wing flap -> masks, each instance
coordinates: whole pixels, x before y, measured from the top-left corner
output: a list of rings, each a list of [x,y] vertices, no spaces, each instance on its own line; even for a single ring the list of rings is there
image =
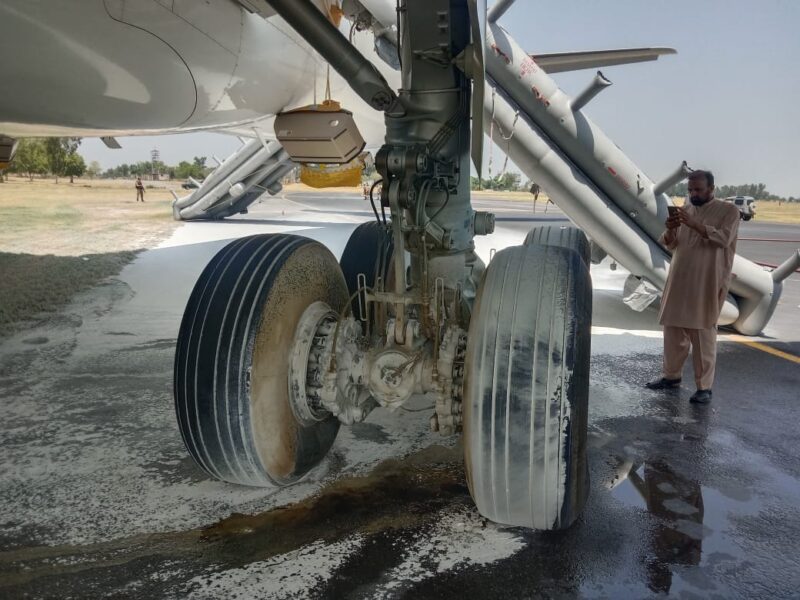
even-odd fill
[[[676,49],[661,47],[654,48],[634,48],[576,52],[569,52],[531,55],[537,64],[548,73],[556,73],[643,62],[654,61],[663,55],[677,54]]]

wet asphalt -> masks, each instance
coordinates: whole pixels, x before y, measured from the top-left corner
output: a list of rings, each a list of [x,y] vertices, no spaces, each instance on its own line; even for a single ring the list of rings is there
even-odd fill
[[[371,210],[358,197],[292,194],[288,202],[264,201],[244,217],[221,223],[185,225],[167,244],[143,254],[117,277],[80,296],[59,314],[0,342],[0,598],[190,597],[197,598],[486,598],[533,597],[642,598],[668,596],[687,598],[791,598],[800,595],[800,458],[797,441],[800,364],[721,335],[713,404],[699,407],[687,402],[693,390],[689,364],[680,390],[659,394],[642,388],[659,371],[661,339],[654,312],[633,313],[620,302],[625,273],[604,263],[593,268],[595,300],[589,422],[591,493],[584,515],[567,532],[539,533],[493,525],[476,514],[467,489],[459,440],[427,431],[429,411],[423,398],[396,414],[376,409],[364,424],[342,429],[330,455],[301,484],[277,490],[245,488],[208,480],[184,451],[172,410],[172,358],[181,313],[193,283],[206,261],[229,239],[255,232],[292,231],[320,239],[338,254],[355,224],[371,217]],[[479,241],[479,254],[520,241],[533,224],[565,220],[559,210],[513,202],[478,199],[474,205],[498,213],[497,234]],[[800,275],[788,280],[784,297],[760,344],[800,355]],[[739,247],[748,258],[773,263],[791,249],[791,243],[753,241]],[[743,222],[747,237],[792,239],[800,228]]]

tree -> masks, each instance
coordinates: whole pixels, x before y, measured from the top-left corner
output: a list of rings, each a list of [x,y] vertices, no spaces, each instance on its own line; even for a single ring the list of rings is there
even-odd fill
[[[722,199],[733,196],[750,196],[757,200],[768,199],[774,197],[766,188],[765,183],[756,183],[754,184],[728,185],[717,185],[715,191],[715,197]],[[682,182],[672,187],[667,193],[669,196],[688,196],[688,186],[687,182]]]
[[[186,161],[180,161],[178,165],[175,168],[175,174],[176,178],[182,179],[186,179],[191,176],[193,165]]]
[[[497,179],[497,185],[496,189],[507,191],[514,191],[519,188],[521,176],[517,173],[507,172],[495,178]]]
[[[520,187],[521,178],[520,174],[511,172],[504,172],[506,173],[496,175],[489,179],[484,179],[480,181],[480,187],[487,190],[508,191],[517,191]],[[478,183],[477,178],[471,178],[471,185],[472,189],[478,189]]]
[[[68,154],[66,160],[64,171],[64,174],[70,177],[70,183],[74,183],[74,177],[81,177],[87,170],[85,162],[82,156],[76,152],[71,153],[73,154]]]
[[[175,177],[179,179],[187,179],[190,177],[197,179],[202,179],[206,176],[205,157],[194,157],[193,162],[181,161],[174,170]]]
[[[77,149],[81,142],[81,138],[67,138],[46,138],[44,144],[50,173],[56,177],[56,183],[58,183],[58,177],[65,175],[69,157],[77,152]]]
[[[677,184],[671,188],[667,191],[667,195],[679,197],[683,197],[688,195],[688,185],[686,182],[682,182]]]
[[[86,174],[92,179],[99,176],[102,172],[102,168],[98,161],[92,161],[86,169]]]
[[[45,148],[44,140],[40,139],[21,139],[14,160],[10,168],[12,172],[27,174],[31,182],[34,174],[43,174],[47,172],[48,168],[48,163]]]

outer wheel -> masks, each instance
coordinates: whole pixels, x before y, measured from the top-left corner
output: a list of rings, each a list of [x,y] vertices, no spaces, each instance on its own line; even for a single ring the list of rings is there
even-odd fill
[[[281,234],[244,237],[229,244],[214,257],[198,279],[186,308],[179,333],[174,370],[174,391],[177,420],[187,450],[202,469],[215,478],[234,483],[257,486],[290,484],[300,478],[326,455],[338,432],[339,421],[331,416],[309,422],[298,420],[290,406],[288,368],[296,327],[307,307],[316,302],[326,303],[337,314],[347,305],[347,287],[335,258],[327,248],[308,238]]]
[[[358,274],[364,273],[367,287],[374,287],[378,277],[383,278],[385,287],[391,287],[390,277],[393,272],[392,260],[394,247],[392,237],[389,228],[375,221],[370,221],[361,224],[354,230],[349,239],[343,252],[340,263],[350,296],[358,290]],[[376,313],[377,306],[371,305],[367,316],[373,331],[379,317]],[[357,297],[352,301],[352,310],[354,315],[359,316],[359,301]]]
[[[576,251],[581,257],[587,266],[591,263],[592,251],[591,244],[588,238],[582,230],[572,225],[563,225],[559,226],[547,225],[533,228],[528,233],[523,243],[525,245],[556,246],[570,249]]]
[[[470,491],[480,513],[495,522],[543,530],[566,529],[579,516],[588,495],[588,474],[586,452],[592,294],[588,269],[577,253],[560,247],[532,246],[510,247],[498,253],[489,265],[479,290],[469,330],[465,362],[464,403],[464,431],[465,461]]]

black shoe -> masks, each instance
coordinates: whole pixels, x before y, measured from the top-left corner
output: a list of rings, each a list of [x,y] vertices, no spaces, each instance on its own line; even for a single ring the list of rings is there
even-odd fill
[[[690,402],[698,404],[707,404],[711,402],[712,398],[712,390],[710,389],[704,390],[699,388],[690,398]]]
[[[680,387],[681,379],[670,379],[661,377],[662,378],[646,383],[645,387],[652,390],[657,390],[674,389]]]

